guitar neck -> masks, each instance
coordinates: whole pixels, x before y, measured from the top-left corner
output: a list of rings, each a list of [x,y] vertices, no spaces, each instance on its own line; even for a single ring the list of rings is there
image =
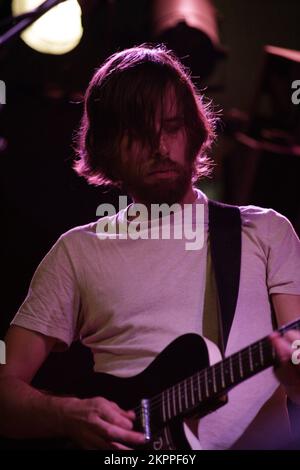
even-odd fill
[[[276,363],[276,353],[268,337],[265,337],[256,342],[210,367],[203,369],[162,392],[158,395],[147,400],[149,409],[151,415],[155,416],[155,424],[157,428],[161,427],[176,417],[181,417],[195,411],[200,407],[223,395],[235,386]],[[300,319],[277,330],[281,335],[292,329],[300,329]]]

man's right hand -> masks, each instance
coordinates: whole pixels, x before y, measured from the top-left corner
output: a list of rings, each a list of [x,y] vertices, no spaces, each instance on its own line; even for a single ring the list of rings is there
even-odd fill
[[[123,411],[117,404],[102,397],[96,397],[87,399],[66,398],[60,402],[59,409],[62,428],[65,436],[73,441],[83,449],[107,449],[130,450],[132,446],[142,445],[145,441],[143,434],[133,431],[133,423],[135,416],[134,411]]]
[[[88,449],[128,449],[144,443],[143,435],[133,431],[134,412],[121,410],[117,405],[101,397],[82,399],[71,397],[56,397],[43,393],[29,385],[34,376],[56,343],[56,339],[16,326],[11,326],[5,338],[7,353],[7,364],[0,367],[0,435],[13,439],[58,438],[66,438],[71,440],[81,447]]]

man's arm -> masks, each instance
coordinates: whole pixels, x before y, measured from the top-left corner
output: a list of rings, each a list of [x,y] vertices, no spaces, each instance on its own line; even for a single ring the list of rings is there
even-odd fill
[[[30,383],[36,373],[45,360],[52,349],[56,340],[41,334],[16,326],[11,326],[5,339],[6,347],[6,364],[0,366],[0,434],[6,437],[17,438],[29,438],[66,437],[72,439],[84,448],[102,448],[127,449],[121,442],[140,444],[144,442],[143,436],[139,433],[132,431],[134,416],[133,412],[120,409],[116,404],[101,397],[81,400],[74,397],[55,397],[40,392],[32,387]]]
[[[54,339],[26,329],[16,326],[12,326],[9,330],[5,338],[6,350],[6,364],[0,366],[0,410],[2,418],[0,422],[0,433],[5,436],[14,438],[25,437],[41,437],[58,436],[60,426],[58,413],[54,412],[55,408],[52,407],[51,397],[44,395],[29,385],[36,372],[44,362],[54,345],[55,341]]]
[[[296,365],[292,364],[291,359],[294,349],[292,349],[292,342],[300,338],[300,331],[290,331],[281,337],[276,333],[270,336],[275,348],[281,364],[279,368],[276,371],[276,375],[285,388],[288,396],[293,402],[300,405],[300,365]],[[273,294],[272,299],[277,319],[278,325],[281,326],[292,321],[300,318],[300,295],[278,294]]]

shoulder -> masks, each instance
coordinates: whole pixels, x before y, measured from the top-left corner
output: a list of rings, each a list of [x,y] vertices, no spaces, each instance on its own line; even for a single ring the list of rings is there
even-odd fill
[[[58,239],[57,243],[68,249],[81,248],[87,248],[90,246],[94,246],[95,243],[104,238],[107,238],[107,232],[115,233],[117,225],[123,220],[124,216],[124,211],[121,211],[111,216],[102,217],[97,220],[87,224],[75,227],[62,234]]]
[[[207,201],[213,205],[216,205],[221,212],[222,208],[229,210],[230,209],[237,209],[240,211],[241,219],[242,230],[245,231],[253,230],[253,231],[265,233],[265,234],[271,230],[278,229],[286,227],[291,227],[290,221],[283,215],[275,210],[271,208],[266,208],[254,205],[241,206],[224,204],[217,201],[211,200]],[[227,212],[224,209],[224,216]]]
[[[74,227],[69,230],[65,232],[58,238],[57,243],[66,246],[74,244],[83,242],[92,237],[96,234],[97,221],[96,221],[83,225]]]
[[[282,214],[273,209],[269,208],[265,208],[257,206],[251,205],[246,206],[239,206],[241,217],[243,227],[250,227],[255,228],[259,230],[263,230],[268,231],[276,229],[283,229],[292,228],[291,222]]]
[[[299,248],[300,244],[299,239],[290,221],[282,214],[272,209],[249,205],[251,206],[240,206],[242,225],[242,232],[246,238],[263,247],[267,254],[270,249],[276,249],[280,251],[292,249],[296,250],[299,257]]]

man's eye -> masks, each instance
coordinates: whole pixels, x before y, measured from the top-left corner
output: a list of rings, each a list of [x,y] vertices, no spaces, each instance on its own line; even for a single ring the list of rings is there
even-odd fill
[[[169,133],[174,133],[178,132],[181,128],[181,124],[179,123],[173,123],[171,124],[167,124],[165,127],[165,131]]]

